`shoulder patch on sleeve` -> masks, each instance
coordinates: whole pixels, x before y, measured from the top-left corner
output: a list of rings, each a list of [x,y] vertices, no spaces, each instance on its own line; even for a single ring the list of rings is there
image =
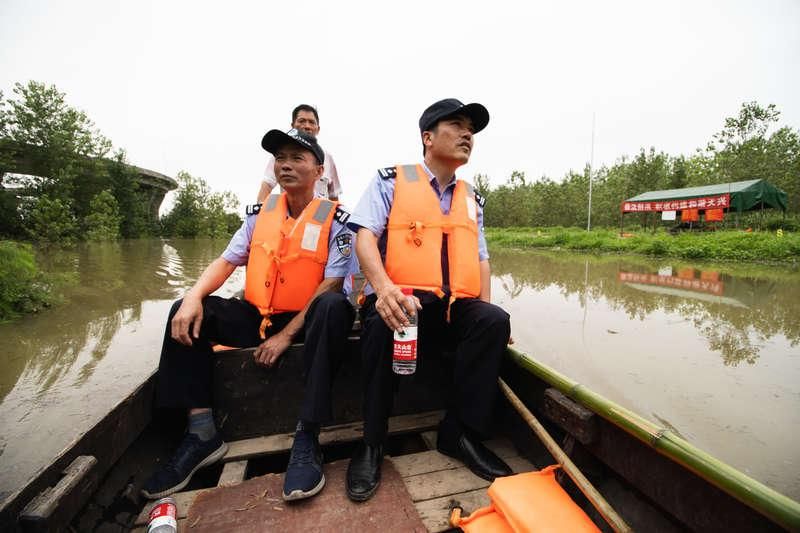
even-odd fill
[[[261,208],[263,204],[261,203],[255,203],[257,204],[247,205],[245,211],[246,211],[246,215],[250,216],[251,215],[257,215],[260,211]]]
[[[350,257],[352,250],[352,234],[347,232],[336,236],[335,240],[338,250],[343,257]]]
[[[384,179],[387,179],[395,177],[397,171],[395,166],[391,166],[393,167],[386,167],[378,170],[378,174]]]
[[[340,224],[345,225],[350,216],[350,213],[344,209],[341,205],[338,205],[334,214],[334,219],[338,221]]]
[[[477,204],[481,206],[482,208],[484,207],[486,202],[486,198],[481,195],[477,190],[475,190],[474,195],[475,200]]]

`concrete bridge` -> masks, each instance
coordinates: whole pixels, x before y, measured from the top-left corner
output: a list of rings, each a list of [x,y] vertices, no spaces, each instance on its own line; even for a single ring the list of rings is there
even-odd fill
[[[44,176],[48,173],[44,170],[45,148],[29,145],[21,145],[5,139],[0,139],[0,179],[6,173],[14,173],[38,176]],[[166,193],[177,188],[178,184],[174,179],[163,174],[150,170],[131,165],[126,165],[137,173],[136,179],[147,206],[150,221],[154,222],[158,220],[159,209]],[[108,163],[113,164],[111,160],[105,159]],[[88,163],[91,158],[85,158]]]

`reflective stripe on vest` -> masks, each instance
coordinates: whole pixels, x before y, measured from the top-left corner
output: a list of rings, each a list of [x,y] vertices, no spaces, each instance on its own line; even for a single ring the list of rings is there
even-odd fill
[[[480,275],[478,245],[477,209],[472,186],[461,180],[457,180],[453,193],[449,215],[443,215],[436,193],[430,185],[427,173],[420,165],[397,166],[394,195],[387,228],[388,232],[385,265],[387,273],[395,285],[429,291],[442,296],[441,252],[443,235],[448,235],[448,263],[449,283],[451,295],[456,298],[480,296]]]
[[[245,287],[245,299],[257,307],[265,318],[274,313],[302,310],[324,277],[324,269],[327,262],[329,236],[337,202],[316,198],[309,203],[297,219],[288,218],[288,207],[286,193],[278,195],[271,195],[258,215],[251,240]]]

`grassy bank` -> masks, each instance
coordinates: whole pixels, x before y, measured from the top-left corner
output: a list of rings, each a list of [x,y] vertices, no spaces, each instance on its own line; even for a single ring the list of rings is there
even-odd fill
[[[586,252],[611,253],[623,253],[691,259],[735,261],[796,263],[800,258],[800,233],[786,232],[781,236],[773,232],[756,232],[748,233],[741,231],[688,232],[672,235],[664,231],[653,232],[645,230],[620,236],[618,230],[595,229],[590,232],[576,228],[551,227],[547,228],[486,228],[486,236],[490,245],[513,248],[556,248]]]

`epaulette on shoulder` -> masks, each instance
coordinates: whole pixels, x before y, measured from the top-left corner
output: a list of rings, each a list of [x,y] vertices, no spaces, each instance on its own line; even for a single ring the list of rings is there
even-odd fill
[[[390,167],[386,167],[378,170],[378,174],[384,179],[392,178],[396,176],[397,170],[395,166]]]
[[[476,202],[479,206],[483,208],[484,207],[486,202],[486,198],[481,195],[476,189],[474,192],[474,197]]]
[[[334,219],[338,221],[340,224],[345,225],[351,214],[343,208],[340,203],[336,208],[334,215]]]
[[[263,204],[261,203],[255,203],[257,204],[247,205],[245,211],[246,211],[246,215],[250,216],[251,215],[257,215],[260,211],[261,208]]]

